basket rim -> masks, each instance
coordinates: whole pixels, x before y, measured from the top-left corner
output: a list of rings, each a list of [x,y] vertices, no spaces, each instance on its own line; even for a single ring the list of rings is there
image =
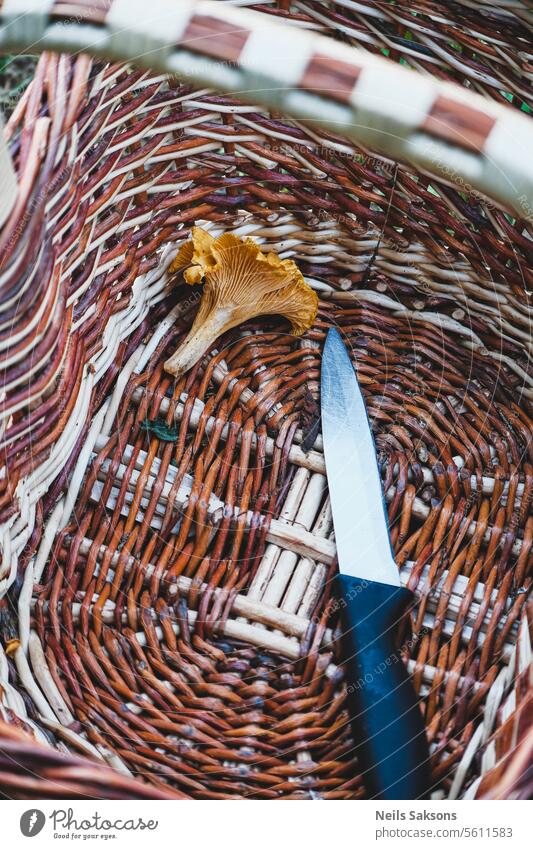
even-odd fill
[[[52,2],[37,9],[31,0],[6,0],[0,9],[0,50],[87,52],[104,58],[125,61],[227,92],[238,91],[241,98],[320,125],[397,160],[403,160],[451,185],[465,185],[522,217],[530,218],[533,213],[533,163],[527,153],[533,146],[533,122],[525,115],[456,85],[406,69],[389,60],[280,21],[255,10],[230,6],[211,0],[157,0],[147,6],[144,0],[113,0],[107,12],[98,12],[81,0],[77,0],[50,19]],[[271,63],[272,50],[286,46],[285,62]],[[3,166],[6,179],[10,179],[7,165]]]

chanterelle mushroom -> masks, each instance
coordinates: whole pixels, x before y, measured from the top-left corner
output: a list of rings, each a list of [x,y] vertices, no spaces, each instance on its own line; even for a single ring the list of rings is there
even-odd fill
[[[222,333],[249,319],[265,314],[279,314],[290,320],[293,335],[299,335],[312,325],[317,313],[318,301],[316,294],[305,282],[293,260],[281,260],[273,253],[263,254],[258,245],[249,239],[243,240],[232,234],[226,233],[215,239],[204,229],[196,227],[192,229],[192,239],[183,245],[169,268],[171,273],[184,269],[184,278],[191,285],[204,281],[203,293],[199,309],[189,334],[177,351],[165,363],[165,369],[177,377],[192,367]]]

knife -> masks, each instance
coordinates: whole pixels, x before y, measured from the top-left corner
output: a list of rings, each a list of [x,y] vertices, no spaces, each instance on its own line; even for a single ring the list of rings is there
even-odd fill
[[[364,402],[348,352],[338,331],[331,327],[326,339],[321,368],[321,410],[323,442],[339,569],[333,580],[333,592],[340,610],[342,633],[341,641],[347,690],[347,703],[358,760],[369,797],[383,800],[427,798],[430,786],[429,751],[423,722],[415,692],[396,645],[396,629],[414,595],[401,585],[392,549],[374,442]]]

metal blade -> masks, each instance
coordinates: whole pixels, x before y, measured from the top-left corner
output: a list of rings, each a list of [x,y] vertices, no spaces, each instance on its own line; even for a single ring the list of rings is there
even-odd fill
[[[331,327],[326,340],[321,367],[321,409],[324,450],[340,572],[345,574],[393,585],[400,585],[399,573],[391,547],[387,518],[377,463],[375,445],[361,391],[348,352],[338,331]]]

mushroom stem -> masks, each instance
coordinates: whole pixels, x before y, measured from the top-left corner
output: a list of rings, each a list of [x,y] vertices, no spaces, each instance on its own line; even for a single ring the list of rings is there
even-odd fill
[[[164,369],[178,378],[199,361],[224,330],[229,329],[232,315],[231,309],[217,309],[206,321],[198,321],[198,315],[188,336],[176,351],[164,364]]]

